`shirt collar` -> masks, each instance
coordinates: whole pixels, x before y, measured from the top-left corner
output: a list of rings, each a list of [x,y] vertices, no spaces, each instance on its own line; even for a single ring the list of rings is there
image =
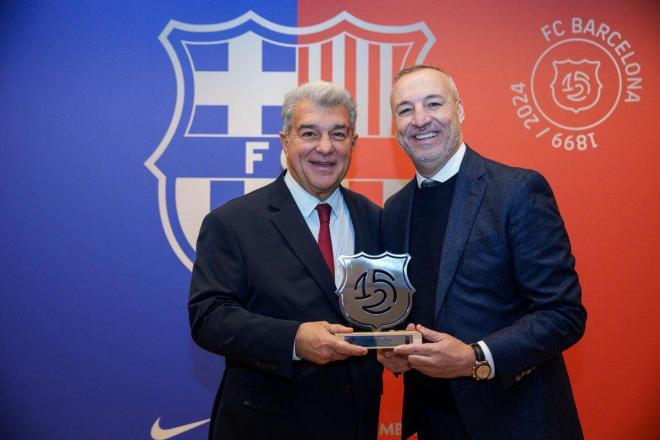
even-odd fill
[[[339,211],[342,207],[343,197],[338,187],[326,200],[322,201],[316,197],[310,194],[304,189],[300,185],[291,175],[288,171],[284,177],[285,183],[291,193],[295,202],[304,218],[307,219],[314,211],[317,205],[321,203],[326,203],[330,205],[332,209],[331,216],[337,216]]]
[[[433,176],[429,179],[416,172],[417,185],[421,188],[422,183],[427,180],[434,180],[443,183],[458,173],[461,164],[466,151],[466,147],[465,143],[462,143],[458,150],[454,153],[443,167]]]

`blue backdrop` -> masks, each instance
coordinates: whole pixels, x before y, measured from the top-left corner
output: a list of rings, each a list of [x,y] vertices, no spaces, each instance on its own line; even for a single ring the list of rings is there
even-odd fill
[[[199,24],[229,21],[251,10],[270,21],[287,25],[296,25],[296,2],[290,1],[267,6],[268,2],[166,1],[57,1],[12,1],[0,6],[0,110],[1,246],[0,373],[0,430],[3,438],[32,439],[149,438],[151,426],[159,416],[164,428],[207,419],[224,364],[221,358],[198,349],[190,339],[186,305],[190,273],[168,243],[159,213],[158,181],[144,164],[161,142],[172,118],[176,97],[176,84],[172,63],[158,37],[170,20]],[[206,438],[206,424],[176,438]]]

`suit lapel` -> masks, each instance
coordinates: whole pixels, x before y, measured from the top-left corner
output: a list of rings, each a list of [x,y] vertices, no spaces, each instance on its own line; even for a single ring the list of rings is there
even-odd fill
[[[412,215],[413,200],[417,183],[414,177],[402,190],[401,205],[392,209],[393,212],[402,213],[393,218],[391,226],[388,226],[389,236],[393,237],[393,242],[388,244],[393,248],[384,250],[397,253],[409,253],[410,230]],[[402,235],[398,231],[406,231]]]
[[[369,244],[366,239],[369,237],[369,225],[366,216],[361,212],[353,195],[342,187],[340,187],[341,192],[349,211],[349,213],[354,230],[354,252],[356,253],[369,248]]]
[[[486,188],[486,181],[481,178],[485,173],[484,160],[468,147],[459,171],[445,234],[444,242],[439,270],[436,294],[435,316],[437,316],[441,307],[456,270],[468,237],[473,225]]]
[[[273,210],[271,221],[278,230],[290,248],[321,289],[328,294],[330,301],[340,314],[338,300],[335,294],[336,287],[331,274],[323,258],[317,243],[307,225],[285,183],[282,174],[274,183],[270,191],[270,205]]]

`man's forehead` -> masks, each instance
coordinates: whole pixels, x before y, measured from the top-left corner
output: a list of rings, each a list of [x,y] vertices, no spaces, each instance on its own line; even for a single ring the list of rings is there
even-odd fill
[[[392,103],[397,105],[401,102],[411,99],[423,99],[433,96],[439,96],[446,97],[451,95],[451,89],[447,76],[441,72],[431,69],[421,69],[403,76],[394,85],[392,91]]]
[[[294,112],[294,124],[296,127],[313,125],[314,126],[325,126],[337,127],[342,126],[349,127],[349,117],[347,109],[342,106],[322,106],[314,105],[305,101],[302,105],[296,105]]]

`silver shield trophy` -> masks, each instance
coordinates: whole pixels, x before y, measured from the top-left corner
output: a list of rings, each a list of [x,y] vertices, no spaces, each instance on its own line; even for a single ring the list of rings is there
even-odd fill
[[[357,326],[371,329],[371,332],[358,332],[335,335],[347,342],[367,348],[392,348],[402,344],[421,343],[421,334],[416,331],[381,331],[402,323],[411,311],[414,290],[407,276],[407,267],[411,257],[407,254],[392,254],[387,252],[374,256],[361,252],[355,255],[338,257],[343,271],[343,278],[340,288],[335,292],[339,295],[341,310],[348,321]]]

